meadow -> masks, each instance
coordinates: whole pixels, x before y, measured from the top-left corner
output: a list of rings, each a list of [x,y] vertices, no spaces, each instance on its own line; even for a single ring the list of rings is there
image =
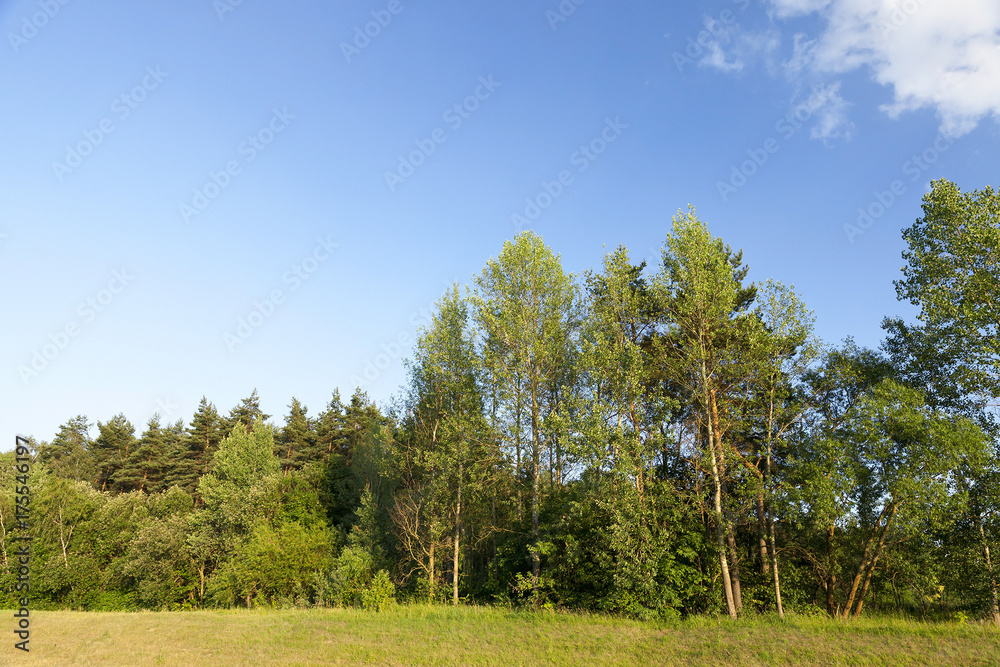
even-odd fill
[[[884,616],[837,622],[823,617],[792,616],[783,622],[769,616],[736,620],[702,617],[666,622],[642,622],[604,616],[554,612],[530,612],[488,607],[442,607],[399,605],[381,613],[350,609],[201,611],[193,612],[101,612],[33,611],[29,655],[14,650],[11,642],[0,651],[0,665],[18,665],[361,665],[675,665],[1000,665],[1000,633],[994,627],[974,622],[924,622]]]

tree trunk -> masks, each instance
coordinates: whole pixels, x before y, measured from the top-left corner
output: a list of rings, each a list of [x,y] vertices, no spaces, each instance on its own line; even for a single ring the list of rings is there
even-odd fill
[[[991,606],[990,610],[992,619],[995,625],[1000,629],[1000,599],[998,601],[997,580],[991,559],[991,554],[984,530],[981,523],[981,519],[977,515],[977,522],[982,544],[984,557],[988,578],[990,584]]]
[[[460,558],[460,528],[461,506],[462,483],[463,465],[460,457],[458,472],[458,482],[454,532],[453,575],[452,590],[453,605],[457,606],[459,602],[459,580]]]
[[[731,573],[733,596],[737,614],[742,613],[742,604],[739,559],[739,555],[732,526],[727,527],[727,540],[732,560],[731,569]]]
[[[68,538],[64,539],[64,522],[62,510],[62,505],[60,504],[58,509],[59,513],[59,521],[60,541],[62,549],[62,553],[64,558],[64,567],[68,570],[67,543],[71,539],[73,528],[70,529]]]
[[[737,611],[735,606],[726,550],[725,529],[721,504],[722,492],[722,487],[714,437],[714,430],[711,418],[711,411],[706,409],[706,417],[708,417],[708,423],[706,428],[714,489],[713,498],[713,508],[715,519],[717,548],[719,553],[721,573],[727,609],[731,618],[737,618]],[[701,367],[702,372],[703,386],[707,388],[707,375],[704,360]],[[708,398],[706,389],[706,399]]]
[[[722,492],[726,487],[725,459],[724,454],[722,432],[717,402],[714,390],[709,389],[707,371],[703,362],[703,375],[708,403],[710,436],[714,460],[718,450],[717,461],[713,460],[713,475],[717,475],[719,488],[718,492],[719,498],[717,505],[718,519],[722,520],[721,498]],[[738,559],[738,555],[732,528],[728,527],[726,531],[726,537],[733,561],[728,573],[730,593],[732,597],[733,605],[736,615],[742,612],[742,603]]]
[[[770,566],[771,562],[768,556],[767,533],[767,522],[763,491],[758,491],[756,499],[756,505],[758,524],[758,546],[761,560],[760,567],[760,571],[765,577],[769,575]]]
[[[831,524],[827,530],[827,574],[825,584],[827,611],[831,618],[836,618],[837,614],[837,610],[835,604],[836,572],[834,558],[834,546],[835,526]]]
[[[0,535],[0,546],[2,546],[3,554],[4,566],[7,567],[8,565],[8,559],[6,547],[6,539],[7,533],[4,522],[3,518],[3,514],[2,507],[0,507],[0,532],[2,532],[2,535]]]
[[[726,552],[725,532],[721,507],[721,486],[718,474],[718,469],[712,436],[709,435],[709,447],[714,487],[713,500],[713,506],[716,528],[716,540],[720,558],[721,573],[728,612],[731,617],[735,619],[737,615],[733,597],[733,593]]]
[[[860,615],[864,598],[868,588],[874,568],[880,555],[891,522],[898,508],[897,504],[892,503],[883,508],[872,534],[865,543],[862,558],[853,579],[849,595],[844,607],[843,614],[844,619],[853,614],[855,618]],[[875,541],[874,550],[871,548]],[[857,594],[860,587],[860,595]]]
[[[780,586],[776,545],[774,524],[773,517],[769,515],[768,518],[770,546],[771,566],[773,585],[775,595],[776,609],[780,619],[784,619],[784,614]]]
[[[436,540],[432,521],[430,529],[431,535],[429,553],[429,602],[433,603],[434,601],[436,576],[435,567],[435,548]]]
[[[539,426],[539,409],[537,397],[537,385],[533,382],[531,388],[532,411],[531,415],[532,431],[533,486],[532,491],[532,537],[534,548],[532,552],[532,574],[537,584],[540,574],[540,555],[538,551],[539,544],[540,466],[540,446],[538,430]]]
[[[522,435],[521,431],[522,423],[522,402],[521,387],[519,378],[517,378],[518,387],[517,385],[515,408],[515,426],[516,472],[515,476],[517,495],[517,516],[519,523],[523,515],[523,493],[522,460]]]
[[[781,597],[777,555],[773,512],[771,508],[772,503],[769,504],[766,514],[770,545],[772,578],[775,597],[776,609],[780,618],[784,619],[783,607]],[[765,474],[766,472],[765,491],[772,482],[772,440],[771,425],[773,421],[773,399],[769,416]]]

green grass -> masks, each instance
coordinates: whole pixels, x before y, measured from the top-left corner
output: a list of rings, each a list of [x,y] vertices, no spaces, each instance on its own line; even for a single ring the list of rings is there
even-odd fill
[[[446,665],[625,665],[641,667],[655,665],[1000,665],[1000,631],[981,624],[927,623],[885,618],[842,621],[796,616],[783,623],[769,618],[738,620],[701,618],[665,623],[647,623],[590,615],[555,613],[532,613],[480,607],[399,606],[381,614],[352,610],[302,610],[103,613],[44,611],[32,612],[31,652],[26,656],[13,648],[13,616],[2,611],[9,624],[7,645],[0,647],[0,665],[305,665],[309,664]]]

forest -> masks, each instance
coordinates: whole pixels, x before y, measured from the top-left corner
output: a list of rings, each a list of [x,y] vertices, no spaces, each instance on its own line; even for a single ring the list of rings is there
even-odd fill
[[[164,422],[156,415],[139,429],[122,413],[96,423],[83,414],[68,419],[50,441],[30,441],[31,605],[38,609],[167,610],[243,607],[356,607],[376,610],[407,601],[581,610],[649,620],[696,615],[810,614],[852,619],[868,612],[1000,623],[997,583],[1000,537],[1000,439],[994,412],[1000,387],[1000,195],[991,188],[967,192],[939,179],[924,198],[922,216],[903,232],[905,265],[895,287],[899,299],[920,309],[916,322],[886,317],[879,349],[818,340],[813,315],[791,284],[746,281],[750,266],[689,209],[675,215],[657,267],[634,262],[625,246],[606,253],[602,267],[572,276],[536,232],[522,231],[465,287],[456,286],[440,300],[407,360],[407,382],[393,402],[379,407],[359,388],[346,400],[337,392],[313,414],[294,397],[280,418],[262,413],[257,389],[225,414],[205,397],[189,421]],[[17,466],[8,452],[0,472],[1,603],[15,607],[18,566],[13,544]]]

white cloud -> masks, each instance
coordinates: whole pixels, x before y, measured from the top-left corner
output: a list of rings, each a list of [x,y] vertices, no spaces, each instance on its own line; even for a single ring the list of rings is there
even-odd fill
[[[942,131],[958,135],[971,131],[985,116],[1000,117],[1000,3],[996,0],[819,0],[770,0],[777,16],[786,17],[819,12],[825,23],[822,34],[813,42],[797,35],[795,53],[785,68],[791,75],[810,70],[817,74],[838,74],[864,67],[869,68],[875,81],[892,88],[895,99],[881,108],[892,117],[911,110],[931,107],[940,115]]]
[[[740,71],[750,62],[761,56],[767,57],[780,47],[780,37],[778,32],[772,29],[764,32],[747,32],[742,30],[738,24],[725,25],[718,21],[706,16],[704,22],[707,33],[714,37],[705,45],[707,53],[698,62],[699,66],[711,67],[724,72]]]
[[[840,94],[840,81],[828,86],[823,90],[824,101],[816,114],[817,120],[810,130],[811,138],[824,140],[840,138],[849,139],[854,128],[848,117],[848,111],[851,105]]]
[[[784,18],[806,14],[821,10],[830,4],[831,0],[772,0],[776,13],[779,18]]]

